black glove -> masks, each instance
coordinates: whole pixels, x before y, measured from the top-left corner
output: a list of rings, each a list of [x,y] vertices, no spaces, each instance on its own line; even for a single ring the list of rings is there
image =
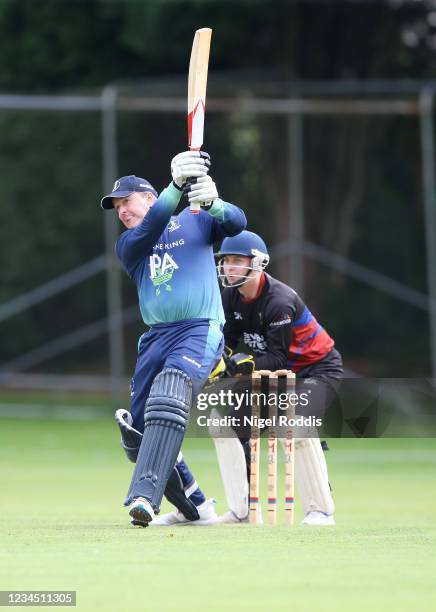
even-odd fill
[[[255,368],[254,356],[243,353],[237,353],[235,354],[224,358],[226,365],[226,371],[228,375],[234,377],[247,375],[251,375]]]

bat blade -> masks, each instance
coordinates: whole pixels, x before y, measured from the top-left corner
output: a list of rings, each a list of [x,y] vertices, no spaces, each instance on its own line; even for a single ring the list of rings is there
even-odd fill
[[[195,33],[190,60],[188,84],[188,142],[190,150],[200,150],[203,143],[204,124],[208,67],[211,40],[212,28],[200,28]]]

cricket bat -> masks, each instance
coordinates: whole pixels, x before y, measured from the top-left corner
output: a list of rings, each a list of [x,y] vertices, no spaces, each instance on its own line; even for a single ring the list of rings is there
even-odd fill
[[[209,57],[212,29],[208,28],[201,28],[196,31],[194,37],[190,60],[188,84],[188,143],[190,150],[199,151],[203,143],[205,108],[208,68]],[[191,213],[198,214],[200,210],[200,204],[191,205]]]

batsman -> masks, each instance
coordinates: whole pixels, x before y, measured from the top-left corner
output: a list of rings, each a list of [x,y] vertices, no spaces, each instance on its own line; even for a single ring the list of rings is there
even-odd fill
[[[133,175],[123,177],[115,182],[112,192],[101,199],[102,209],[114,209],[126,229],[117,240],[115,249],[123,267],[136,286],[142,318],[148,329],[139,339],[136,367],[132,381],[129,419],[119,424],[123,432],[123,445],[128,455],[136,464],[124,504],[128,507],[133,524],[146,527],[159,512],[162,498],[177,461],[187,426],[191,404],[222,353],[224,316],[214,262],[213,243],[226,237],[235,236],[245,228],[247,218],[239,208],[219,198],[215,184],[209,175],[210,161],[208,154],[200,151],[187,151],[174,157],[171,164],[172,182],[159,195],[148,181]],[[185,191],[191,206],[200,205],[200,214],[192,214],[188,207],[177,215],[173,215]]]

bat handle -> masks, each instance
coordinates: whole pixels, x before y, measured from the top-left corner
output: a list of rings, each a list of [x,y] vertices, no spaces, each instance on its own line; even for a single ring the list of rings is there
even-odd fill
[[[201,207],[199,203],[190,203],[190,210],[192,214],[199,214]],[[192,185],[196,180],[195,178],[191,178],[186,181],[185,185],[183,190],[185,195],[187,195],[189,190],[190,185]]]
[[[197,215],[200,213],[201,207],[199,203],[191,203],[190,206],[190,212],[193,214]],[[190,150],[199,151],[200,149],[200,147],[193,147],[189,146]],[[187,184],[191,183],[190,182],[188,179]]]

